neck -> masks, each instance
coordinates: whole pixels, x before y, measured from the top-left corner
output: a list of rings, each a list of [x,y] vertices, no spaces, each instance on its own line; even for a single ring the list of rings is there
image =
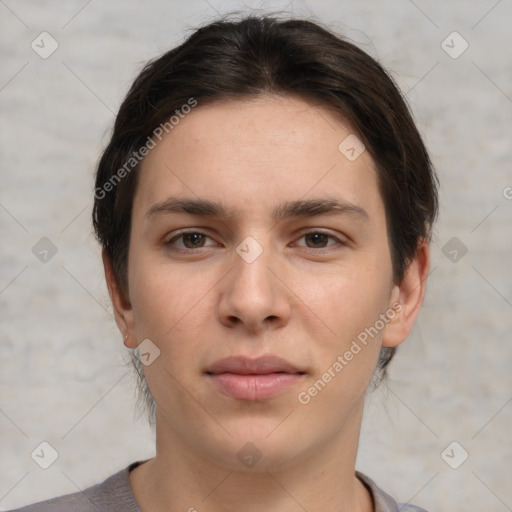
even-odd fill
[[[193,449],[160,419],[157,423],[157,456],[139,466],[130,473],[130,484],[142,511],[191,512],[227,512],[241,510],[248,512],[260,512],[267,509],[276,512],[316,511],[349,512],[372,512],[374,508],[371,496],[366,488],[355,475],[355,465],[362,413],[362,406],[357,418],[332,440],[327,440],[321,445],[313,447],[298,458],[285,464],[270,460],[263,464],[264,458],[246,471],[228,467],[204,456],[203,452]]]

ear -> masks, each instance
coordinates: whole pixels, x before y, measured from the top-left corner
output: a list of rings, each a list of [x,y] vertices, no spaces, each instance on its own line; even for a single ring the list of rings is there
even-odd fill
[[[110,297],[113,305],[116,323],[120,331],[124,337],[124,345],[130,348],[137,348],[137,341],[135,331],[133,310],[129,299],[121,289],[115,278],[112,262],[105,249],[102,249],[102,258],[104,267],[105,277]]]
[[[387,324],[382,337],[382,346],[389,347],[395,347],[402,343],[409,335],[422,305],[426,289],[426,281],[428,276],[430,265],[430,253],[429,246],[426,240],[422,240],[418,246],[415,256],[406,269],[402,282],[394,286],[391,295],[389,307],[395,311],[395,315]]]

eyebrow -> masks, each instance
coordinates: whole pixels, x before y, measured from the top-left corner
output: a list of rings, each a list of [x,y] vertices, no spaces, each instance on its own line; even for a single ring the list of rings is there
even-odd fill
[[[319,199],[288,201],[277,206],[272,213],[272,218],[278,222],[288,218],[309,217],[323,215],[348,214],[359,218],[365,221],[369,221],[369,214],[361,207],[342,199],[334,198],[321,198]],[[163,214],[182,213],[206,217],[213,217],[225,220],[232,220],[238,217],[234,212],[229,210],[220,203],[204,199],[170,197],[152,206],[145,215],[148,220]]]

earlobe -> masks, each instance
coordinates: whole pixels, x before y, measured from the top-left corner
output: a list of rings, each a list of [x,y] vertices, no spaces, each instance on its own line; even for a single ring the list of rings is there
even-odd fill
[[[391,302],[390,306],[395,310],[396,314],[386,326],[382,339],[382,346],[391,347],[395,347],[402,343],[407,338],[411,331],[424,299],[426,288],[426,282],[430,266],[430,255],[428,241],[422,240],[418,246],[415,256],[406,269],[402,282],[394,287],[391,296]],[[398,307],[393,307],[393,304],[398,304]]]
[[[113,306],[116,323],[124,338],[124,344],[129,348],[137,348],[137,343],[135,333],[133,318],[133,310],[129,299],[120,287],[115,277],[112,262],[105,249],[103,247],[102,256],[106,283]]]

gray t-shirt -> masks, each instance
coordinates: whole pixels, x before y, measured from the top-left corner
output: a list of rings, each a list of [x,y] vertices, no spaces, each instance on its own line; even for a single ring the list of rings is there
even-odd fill
[[[83,491],[55,498],[23,507],[9,512],[141,512],[130,487],[129,478],[129,472],[142,462],[135,462],[102,482]],[[365,485],[369,489],[375,504],[375,512],[428,512],[424,509],[410,504],[396,502],[391,496],[378,487],[374,481],[356,470],[356,475]]]

